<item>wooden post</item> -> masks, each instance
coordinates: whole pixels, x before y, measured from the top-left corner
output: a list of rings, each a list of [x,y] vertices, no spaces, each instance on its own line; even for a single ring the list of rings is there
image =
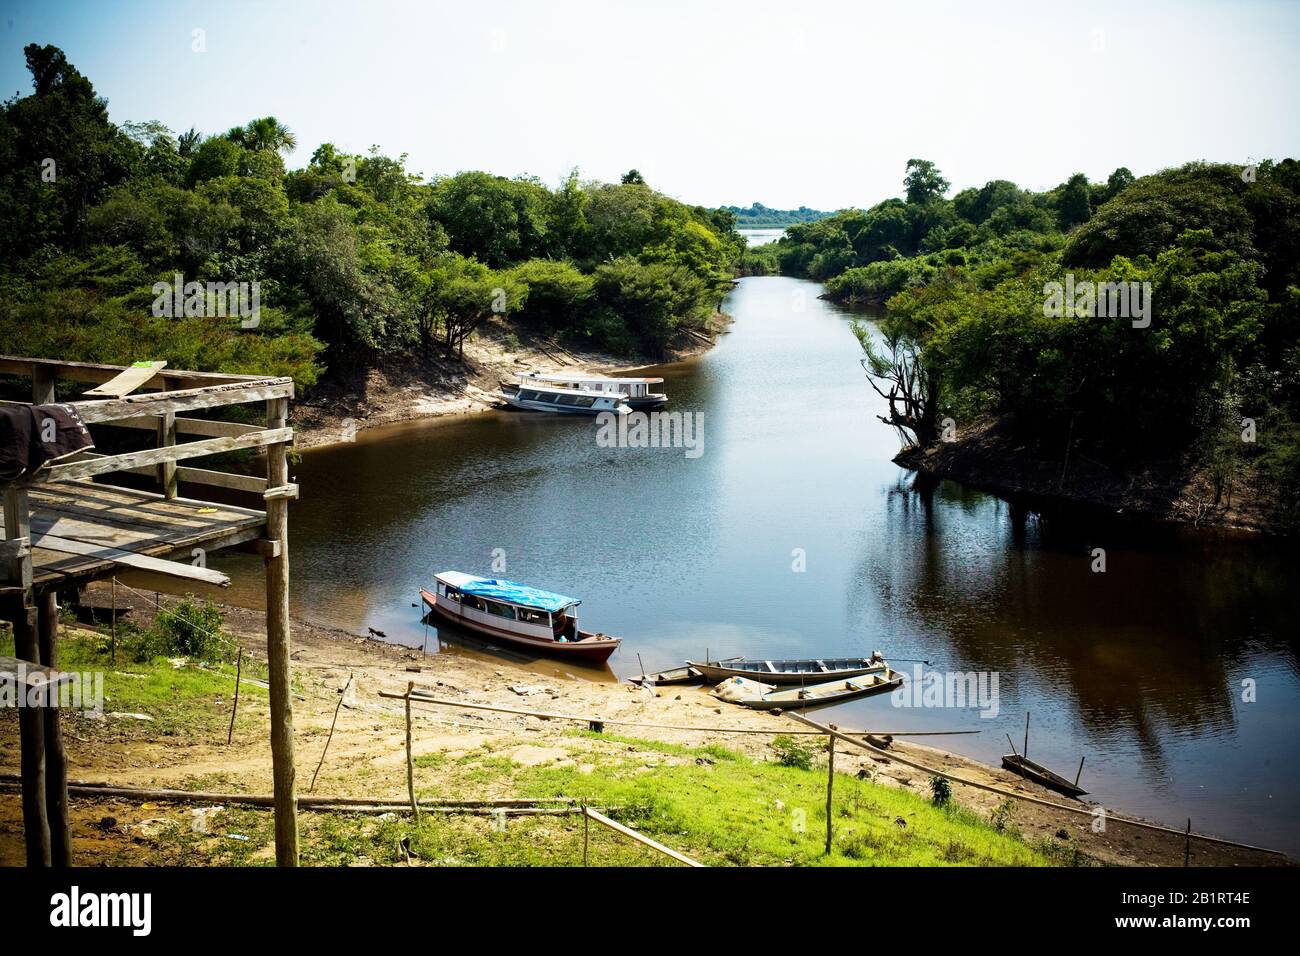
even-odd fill
[[[72,866],[70,826],[68,808],[66,755],[61,730],[61,715],[57,687],[50,687],[54,699],[46,700],[42,711],[45,752],[45,775],[47,823],[50,835],[51,864],[57,867]],[[52,591],[42,595],[38,602],[38,638],[40,663],[51,668],[57,667],[57,641],[58,613],[57,594]]]
[[[411,807],[414,818],[417,823],[419,819],[419,807],[415,792],[413,760],[412,738],[411,694],[414,689],[414,682],[409,682],[405,700],[406,748],[406,755],[408,790]]]
[[[587,808],[585,802],[582,806],[582,810],[584,830],[583,857],[583,866],[588,867],[589,849],[589,834],[590,818],[587,812]]]
[[[237,660],[237,669],[231,719],[229,727],[227,745],[231,745],[233,738],[233,731],[235,724],[239,699],[240,685],[242,673],[242,660],[243,648],[241,644],[238,649]]]
[[[833,834],[832,823],[832,805],[834,772],[835,740],[834,736],[828,736],[827,750],[828,756],[828,770],[826,816],[826,838],[825,851],[826,855],[830,855],[832,848],[832,838]],[[835,725],[830,725],[833,730]]]
[[[116,576],[112,577],[112,614],[110,644],[110,660],[115,662],[115,657],[117,630],[117,587]]]
[[[56,401],[55,378],[53,370],[49,367],[38,363],[33,366],[33,403],[39,405],[52,404]]]
[[[27,862],[29,866],[48,866],[52,863],[46,801],[44,725],[42,710],[20,703],[18,714],[19,719],[22,802]],[[6,584],[20,589],[12,616],[16,658],[37,664],[40,660],[37,626],[37,610],[33,605],[32,583],[33,577],[30,548],[14,553],[5,570]],[[4,491],[3,509],[6,539],[26,538],[30,541],[30,526],[27,491],[11,484]]]
[[[275,497],[266,501],[266,537],[280,546],[274,557],[265,558],[269,691],[275,808],[275,834],[277,866],[297,866],[299,861],[290,656],[288,521],[288,498]],[[280,443],[267,446],[267,468],[268,488],[280,488],[288,483],[287,444]],[[274,429],[285,427],[288,411],[288,399],[278,398],[267,401],[267,428]]]
[[[161,462],[157,467],[157,479],[165,498],[172,499],[177,498],[177,464],[174,460]],[[168,412],[158,417],[157,436],[158,447],[174,446],[176,442],[176,417],[174,412]]]
[[[1030,712],[1027,711],[1026,716],[1023,751],[1023,756],[1026,760],[1028,757],[1028,738],[1029,734]]]

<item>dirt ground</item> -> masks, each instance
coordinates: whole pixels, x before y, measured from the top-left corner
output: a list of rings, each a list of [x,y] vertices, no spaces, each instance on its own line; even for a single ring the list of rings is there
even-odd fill
[[[771,736],[802,729],[790,719],[720,703],[698,687],[665,687],[654,690],[572,674],[560,663],[515,661],[492,653],[455,648],[432,654],[342,632],[294,622],[292,667],[300,692],[294,711],[298,792],[307,793],[337,707],[338,720],[314,793],[369,798],[405,797],[405,728],[402,702],[378,697],[380,690],[401,693],[409,683],[440,698],[519,709],[605,718],[610,734],[698,746],[715,743],[759,757],[769,757]],[[226,746],[223,733],[205,741],[127,734],[119,741],[86,738],[70,720],[65,727],[70,779],[157,788],[184,788],[270,794],[272,783],[265,697],[251,696],[240,701],[240,715],[255,717],[257,730],[240,733],[233,748]],[[601,740],[564,733],[582,723],[444,706],[415,706],[415,754],[443,753],[454,760],[489,743],[518,764],[579,759],[574,747],[600,748]],[[1184,837],[1130,827],[1111,815],[1103,833],[1092,832],[1092,817],[1018,802],[1013,820],[1028,841],[1051,836],[1075,847],[1095,862],[1114,865],[1183,865]],[[129,850],[133,830],[159,814],[156,804],[74,797],[71,801],[76,860],[90,866]],[[895,740],[890,753],[982,783],[1059,802],[1072,802],[1007,772],[932,747]],[[929,795],[929,773],[843,743],[837,748],[836,771],[855,775],[869,767],[877,782]],[[1191,865],[1292,865],[1288,858],[1192,840]],[[22,863],[21,812],[17,792],[0,790],[0,866]],[[260,612],[228,607],[227,629],[242,636],[252,657],[265,660],[264,619]],[[1005,798],[954,784],[955,800],[988,816]],[[734,734],[618,725],[619,720],[669,725],[761,729],[764,734]],[[0,773],[18,773],[19,758],[16,734],[0,734]],[[509,793],[457,793],[464,799],[505,796]],[[355,684],[338,709],[340,694],[351,677]],[[116,827],[100,826],[106,816],[115,817]],[[147,616],[143,605],[132,613]]]
[[[298,449],[353,440],[356,431],[415,419],[471,413],[502,405],[498,387],[521,371],[612,374],[638,368],[603,352],[569,349],[550,339],[520,337],[502,321],[488,322],[465,343],[464,362],[443,360],[440,350],[422,359],[387,363],[384,370],[374,369],[312,388],[307,396],[294,402],[292,410]],[[706,351],[729,320],[720,315],[714,317],[707,336],[684,335],[683,343],[662,359],[673,362]]]

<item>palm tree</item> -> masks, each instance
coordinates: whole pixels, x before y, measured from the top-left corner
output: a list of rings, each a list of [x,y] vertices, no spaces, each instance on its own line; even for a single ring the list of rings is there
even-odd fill
[[[187,132],[180,134],[177,140],[178,150],[179,155],[184,156],[189,156],[201,140],[200,134],[192,127]]]
[[[296,138],[289,128],[272,116],[252,120],[246,126],[233,128],[226,136],[241,146],[254,151],[267,150],[279,151],[295,149],[296,145]]]

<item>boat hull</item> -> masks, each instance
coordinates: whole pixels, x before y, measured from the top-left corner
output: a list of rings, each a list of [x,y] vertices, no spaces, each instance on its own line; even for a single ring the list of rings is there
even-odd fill
[[[495,642],[552,656],[592,663],[604,663],[622,643],[620,638],[563,642],[517,634],[463,617],[449,612],[437,603],[436,596],[429,591],[421,590],[421,598],[426,608],[441,620],[490,639]]]
[[[730,701],[752,709],[763,710],[801,711],[830,706],[860,698],[890,692],[901,686],[905,675],[888,668],[883,674],[865,675],[872,678],[871,683],[859,683],[855,685],[853,679],[838,679],[808,686],[804,688],[775,691],[755,697],[730,699]],[[799,694],[810,695],[803,698]]]
[[[1087,794],[1087,791],[1045,767],[1017,754],[1008,754],[1002,756],[1002,766],[1008,770],[1045,787],[1070,797],[1077,797]]]
[[[559,414],[595,416],[604,412],[614,412],[615,408],[560,406],[549,403],[528,401],[515,398],[508,395],[503,395],[504,400],[511,406],[522,410],[546,412]]]
[[[700,671],[708,682],[717,683],[732,677],[744,677],[775,685],[793,685],[819,683],[839,679],[848,679],[882,671],[887,666],[883,663],[870,664],[864,659],[858,659],[859,666],[814,671],[780,670],[773,671],[757,669],[761,665],[766,665],[768,661],[720,661],[709,663],[686,661],[687,665]],[[819,661],[808,660],[804,661],[778,661],[773,664],[796,665],[816,665]]]
[[[622,402],[633,410],[646,410],[660,407],[667,404],[668,400],[667,395],[651,395],[653,396],[635,397],[622,396]]]

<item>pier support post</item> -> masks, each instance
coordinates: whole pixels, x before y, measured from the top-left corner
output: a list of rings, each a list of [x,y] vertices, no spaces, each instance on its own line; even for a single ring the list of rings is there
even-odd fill
[[[51,684],[52,699],[46,700],[42,710],[45,758],[45,797],[52,866],[67,867],[72,866],[72,855],[67,787],[67,762],[61,728],[61,714],[58,687]],[[56,592],[51,591],[38,598],[38,638],[40,663],[51,668],[57,667],[58,607]]]
[[[51,862],[50,837],[46,807],[45,752],[43,715],[40,709],[29,706],[24,699],[18,702],[20,746],[21,792],[27,865],[32,866],[49,866]],[[6,584],[18,589],[10,616],[13,626],[16,658],[35,664],[40,662],[36,608],[33,604],[32,584],[33,576],[30,547],[21,547],[13,551],[3,571]],[[3,506],[5,539],[31,539],[27,491],[17,486],[11,485],[4,489]]]
[[[272,497],[266,501],[267,538],[279,544],[274,556],[265,558],[267,639],[271,722],[271,743],[273,766],[276,858],[278,866],[298,866],[299,857],[290,660],[288,515],[288,498]],[[281,488],[288,484],[287,443],[267,446],[267,467],[268,489]],[[286,427],[288,399],[272,399],[267,402],[267,428],[274,429]]]

